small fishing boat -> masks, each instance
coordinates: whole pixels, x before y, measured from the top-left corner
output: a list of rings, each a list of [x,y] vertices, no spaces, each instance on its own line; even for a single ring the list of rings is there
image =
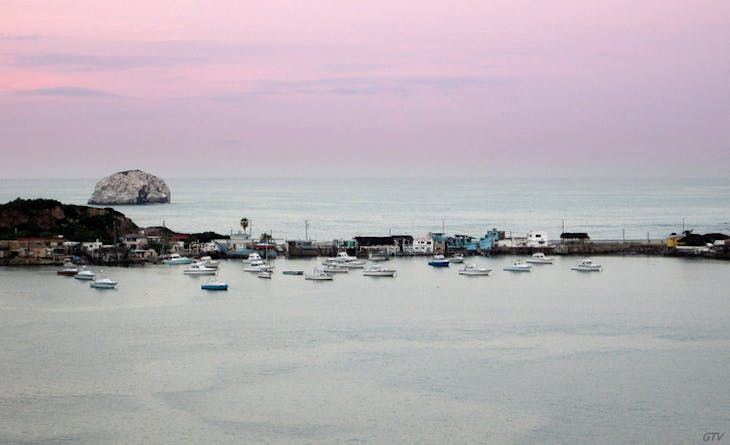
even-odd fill
[[[538,264],[553,264],[553,262],[554,258],[546,256],[545,255],[545,254],[541,252],[536,252],[538,253],[534,253],[531,257],[526,260],[527,263]]]
[[[322,267],[322,270],[326,273],[330,274],[339,273],[348,273],[350,269],[343,264],[327,264]]]
[[[270,272],[274,270],[274,266],[267,262],[261,260],[251,262],[248,266],[243,269],[243,271],[256,273],[261,272]]]
[[[94,272],[85,268],[82,269],[84,270],[82,270],[75,275],[74,274],[74,278],[78,280],[89,281],[93,280],[95,276]]]
[[[504,267],[503,270],[507,271],[524,272],[530,272],[531,270],[531,265],[523,262],[524,261],[518,260],[514,260],[512,263]]]
[[[285,275],[303,275],[304,273],[303,271],[295,270],[286,270],[282,272]]]
[[[325,261],[329,262],[340,263],[346,263],[350,262],[357,261],[357,257],[354,257],[347,254],[347,252],[341,251],[334,257],[327,258]]]
[[[243,263],[248,264],[262,262],[262,258],[259,254],[254,252],[255,253],[250,253],[247,258],[242,260]]]
[[[258,278],[271,279],[272,275],[272,273],[268,271],[262,271],[257,274],[257,276]]]
[[[389,257],[385,254],[372,252],[368,256],[369,261],[378,262],[388,261]]]
[[[114,289],[118,282],[109,278],[105,277],[100,278],[95,280],[90,283],[90,287],[94,288],[103,289]],[[100,275],[101,275],[103,271],[100,271]]]
[[[591,259],[583,259],[570,269],[580,271],[602,271],[602,265],[593,263]]]
[[[228,284],[215,278],[211,278],[208,282],[201,285],[201,289],[204,290],[220,291],[224,291],[228,290]]]
[[[218,272],[216,268],[209,268],[205,266],[202,262],[197,262],[193,264],[188,268],[184,269],[184,274],[189,275],[214,275]]]
[[[381,277],[383,276],[388,277],[396,277],[397,271],[393,269],[387,269],[379,264],[375,264],[370,267],[363,270],[363,276],[370,276]]]
[[[479,266],[476,264],[465,264],[465,266],[457,272],[461,275],[474,276],[487,276],[491,271],[491,269]]]
[[[306,280],[325,281],[333,281],[333,275],[327,273],[320,269],[315,268],[311,274],[305,274],[304,276]]]
[[[219,266],[219,261],[213,260],[212,257],[208,256],[202,256],[199,261],[202,262],[205,267],[212,268],[216,268],[216,270]]]
[[[428,262],[428,265],[435,267],[448,267],[450,263],[451,262],[442,255],[433,255],[432,260]]]
[[[163,264],[172,265],[185,265],[193,263],[193,259],[187,257],[181,256],[176,253],[172,253],[168,259],[163,260]]]
[[[464,255],[462,254],[457,254],[459,253],[455,254],[454,254],[450,257],[449,258],[449,262],[452,263],[463,263],[464,261]]]
[[[66,276],[74,276],[79,273],[79,269],[73,263],[69,262],[65,262],[62,269],[61,269],[57,271],[57,275]]]

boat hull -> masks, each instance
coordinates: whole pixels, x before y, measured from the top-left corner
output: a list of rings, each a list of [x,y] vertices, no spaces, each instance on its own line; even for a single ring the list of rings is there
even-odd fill
[[[185,270],[184,273],[186,275],[215,275],[217,271],[216,269],[211,269],[213,270]]]
[[[429,266],[436,267],[449,267],[450,262],[447,260],[438,260],[434,261],[429,261],[428,264]]]
[[[527,267],[509,266],[503,268],[503,270],[507,271],[516,272],[530,272],[532,268]]]
[[[204,284],[200,286],[202,290],[219,291],[227,291],[228,289],[228,285],[226,284]]]
[[[602,270],[602,266],[574,266],[570,269],[583,272],[598,272]]]
[[[117,283],[115,282],[111,283],[105,282],[101,283],[97,282],[90,283],[90,287],[94,288],[103,289],[114,289]]]
[[[73,276],[77,275],[79,271],[74,269],[69,269],[67,270],[61,270],[57,271],[57,275],[64,276]]]
[[[492,270],[476,271],[472,270],[468,271],[460,270],[459,273],[460,275],[471,276],[488,276],[491,271]]]
[[[363,271],[363,276],[384,277],[395,277],[396,275],[396,271]]]

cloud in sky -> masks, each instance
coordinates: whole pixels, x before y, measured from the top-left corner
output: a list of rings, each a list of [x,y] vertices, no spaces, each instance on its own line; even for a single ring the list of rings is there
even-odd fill
[[[64,86],[66,87],[58,87],[40,88],[28,90],[22,90],[16,93],[22,96],[54,97],[77,98],[109,98],[120,97],[118,96],[104,91],[80,87]]]
[[[563,175],[616,171],[691,175],[726,174],[719,166],[730,162],[730,86],[727,80],[730,69],[730,2],[709,0],[700,6],[677,0],[570,2],[423,1],[416,4],[404,0],[336,2],[240,1],[226,0],[205,5],[191,0],[179,0],[171,10],[167,5],[136,0],[97,3],[90,0],[72,0],[60,3],[31,0],[6,4],[0,20],[0,130],[15,155],[0,174],[10,174],[60,148],[90,162],[100,159],[99,150],[107,150],[107,162],[122,151],[143,155],[153,171],[197,172],[195,152],[219,152],[230,161],[220,168],[235,176],[241,165],[258,156],[278,159],[280,172],[300,172],[303,162],[314,175],[353,164],[374,165],[363,153],[380,153],[424,174],[464,175],[464,166],[442,161],[451,154],[469,157],[470,175],[524,173]],[[678,153],[698,152],[692,159]],[[45,168],[52,175],[55,162]],[[65,171],[74,176],[74,164]]]

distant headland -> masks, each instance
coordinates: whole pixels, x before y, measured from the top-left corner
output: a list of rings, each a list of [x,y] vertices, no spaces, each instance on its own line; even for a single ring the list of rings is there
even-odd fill
[[[641,241],[613,240],[594,241],[585,233],[562,233],[558,241],[548,240],[546,232],[529,232],[526,237],[516,237],[496,229],[488,230],[485,235],[478,237],[433,232],[419,238],[407,234],[383,236],[357,236],[349,240],[316,241],[310,240],[276,240],[267,232],[256,238],[245,231],[251,222],[246,218],[241,219],[242,232],[227,236],[208,231],[194,234],[178,233],[164,226],[141,228],[123,214],[113,209],[64,204],[50,199],[19,199],[0,205],[0,265],[61,264],[66,257],[77,257],[80,262],[96,264],[129,264],[158,261],[167,254],[176,253],[195,256],[205,255],[227,258],[241,258],[255,252],[267,257],[273,257],[280,253],[292,258],[334,255],[343,250],[352,255],[374,257],[425,255],[497,255],[501,254],[528,255],[539,252],[561,255],[604,255],[608,254],[685,255],[730,259],[730,237],[720,233],[700,235],[688,230],[680,235],[673,234],[666,239]]]

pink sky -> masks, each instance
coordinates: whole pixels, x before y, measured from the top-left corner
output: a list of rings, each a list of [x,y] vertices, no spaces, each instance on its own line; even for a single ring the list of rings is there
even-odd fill
[[[97,177],[136,167],[165,177],[204,176],[515,176],[727,176],[730,157],[730,4],[727,0],[679,1],[383,1],[123,1],[70,0],[62,1],[4,0],[0,6],[0,172],[1,177]]]

